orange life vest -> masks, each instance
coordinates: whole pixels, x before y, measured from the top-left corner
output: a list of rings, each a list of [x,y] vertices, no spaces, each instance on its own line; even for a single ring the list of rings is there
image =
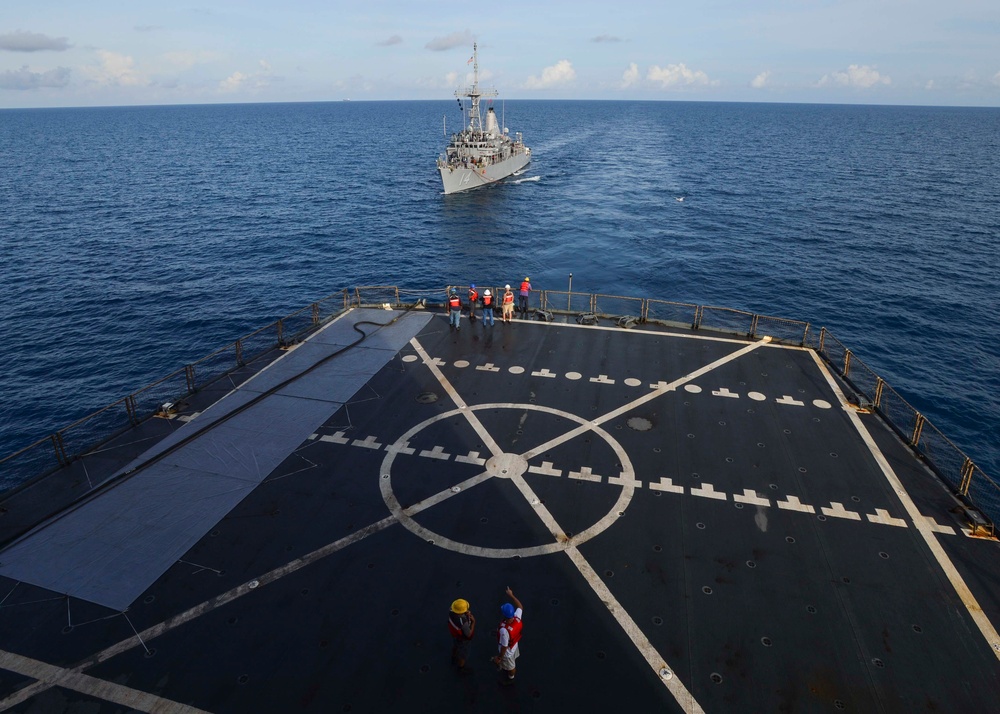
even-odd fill
[[[522,281],[520,288],[520,291],[525,294],[530,291],[530,283],[526,281]]]
[[[503,304],[512,304],[514,301],[514,296],[512,292],[505,292],[503,299]]]
[[[499,643],[500,631],[506,629],[508,633],[508,648],[512,648],[520,641],[522,630],[522,622],[520,619],[514,618],[512,623],[502,622],[497,632],[498,641]]]
[[[449,306],[451,310],[461,310],[461,305],[459,297],[456,295],[452,295],[449,300]]]
[[[470,289],[469,292],[469,300],[470,304],[475,302],[478,298],[478,292],[474,289]]]
[[[483,298],[483,305],[489,307],[492,303],[492,295],[484,295]]]

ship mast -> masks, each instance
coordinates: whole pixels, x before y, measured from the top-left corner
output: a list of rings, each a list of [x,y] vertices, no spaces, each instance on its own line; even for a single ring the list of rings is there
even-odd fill
[[[457,90],[455,96],[459,98],[463,97],[468,97],[471,101],[468,131],[482,133],[483,129],[481,117],[479,109],[479,102],[481,97],[496,97],[499,93],[494,89],[480,92],[478,85],[478,48],[477,43],[474,43],[474,54],[472,59],[473,63],[474,77],[473,85],[462,90]]]

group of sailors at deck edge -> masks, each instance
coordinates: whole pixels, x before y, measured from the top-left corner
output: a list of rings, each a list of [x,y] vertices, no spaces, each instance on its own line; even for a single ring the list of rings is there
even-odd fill
[[[512,321],[515,308],[515,294],[510,284],[505,284],[503,295],[496,295],[488,288],[480,294],[475,284],[469,286],[467,300],[464,304],[456,288],[450,288],[446,302],[446,307],[449,317],[450,330],[459,331],[463,308],[467,308],[470,322],[475,322],[477,318],[477,308],[482,310],[484,324],[493,327],[495,310],[499,305],[503,324]],[[521,314],[522,319],[527,317],[529,296],[532,289],[529,277],[525,277],[518,290],[518,310]]]

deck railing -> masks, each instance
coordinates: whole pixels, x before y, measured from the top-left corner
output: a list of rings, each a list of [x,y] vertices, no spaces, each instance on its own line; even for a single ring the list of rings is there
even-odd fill
[[[572,315],[587,314],[614,321],[622,317],[635,318],[622,324],[651,323],[669,328],[704,329],[750,339],[765,335],[783,343],[804,346],[816,351],[856,392],[862,407],[871,406],[960,497],[994,521],[1000,521],[1000,486],[848,348],[823,327],[818,333],[810,332],[810,323],[733,309],[626,296],[548,290],[532,291],[528,305],[556,314]],[[454,285],[439,289],[413,289],[394,286],[364,286],[340,290],[249,334],[0,460],[0,488],[17,485],[71,463],[130,427],[154,416],[165,402],[179,402],[227,374],[258,359],[279,347],[291,344],[351,307],[371,306],[396,308],[424,301],[428,306],[441,306],[448,290],[455,287],[464,300],[469,286]],[[479,294],[489,287],[499,305],[504,287],[479,284]]]

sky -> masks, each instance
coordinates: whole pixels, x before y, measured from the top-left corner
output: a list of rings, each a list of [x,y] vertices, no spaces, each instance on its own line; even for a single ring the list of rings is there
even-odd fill
[[[596,99],[784,102],[975,106],[1000,107],[1000,0],[648,0],[628,2],[585,0],[507,0],[497,3],[466,3],[431,0],[194,0],[193,4],[144,1],[1,0],[0,5],[0,108],[310,101],[448,99],[470,79],[472,44],[478,41],[481,84],[495,87],[504,99]]]

